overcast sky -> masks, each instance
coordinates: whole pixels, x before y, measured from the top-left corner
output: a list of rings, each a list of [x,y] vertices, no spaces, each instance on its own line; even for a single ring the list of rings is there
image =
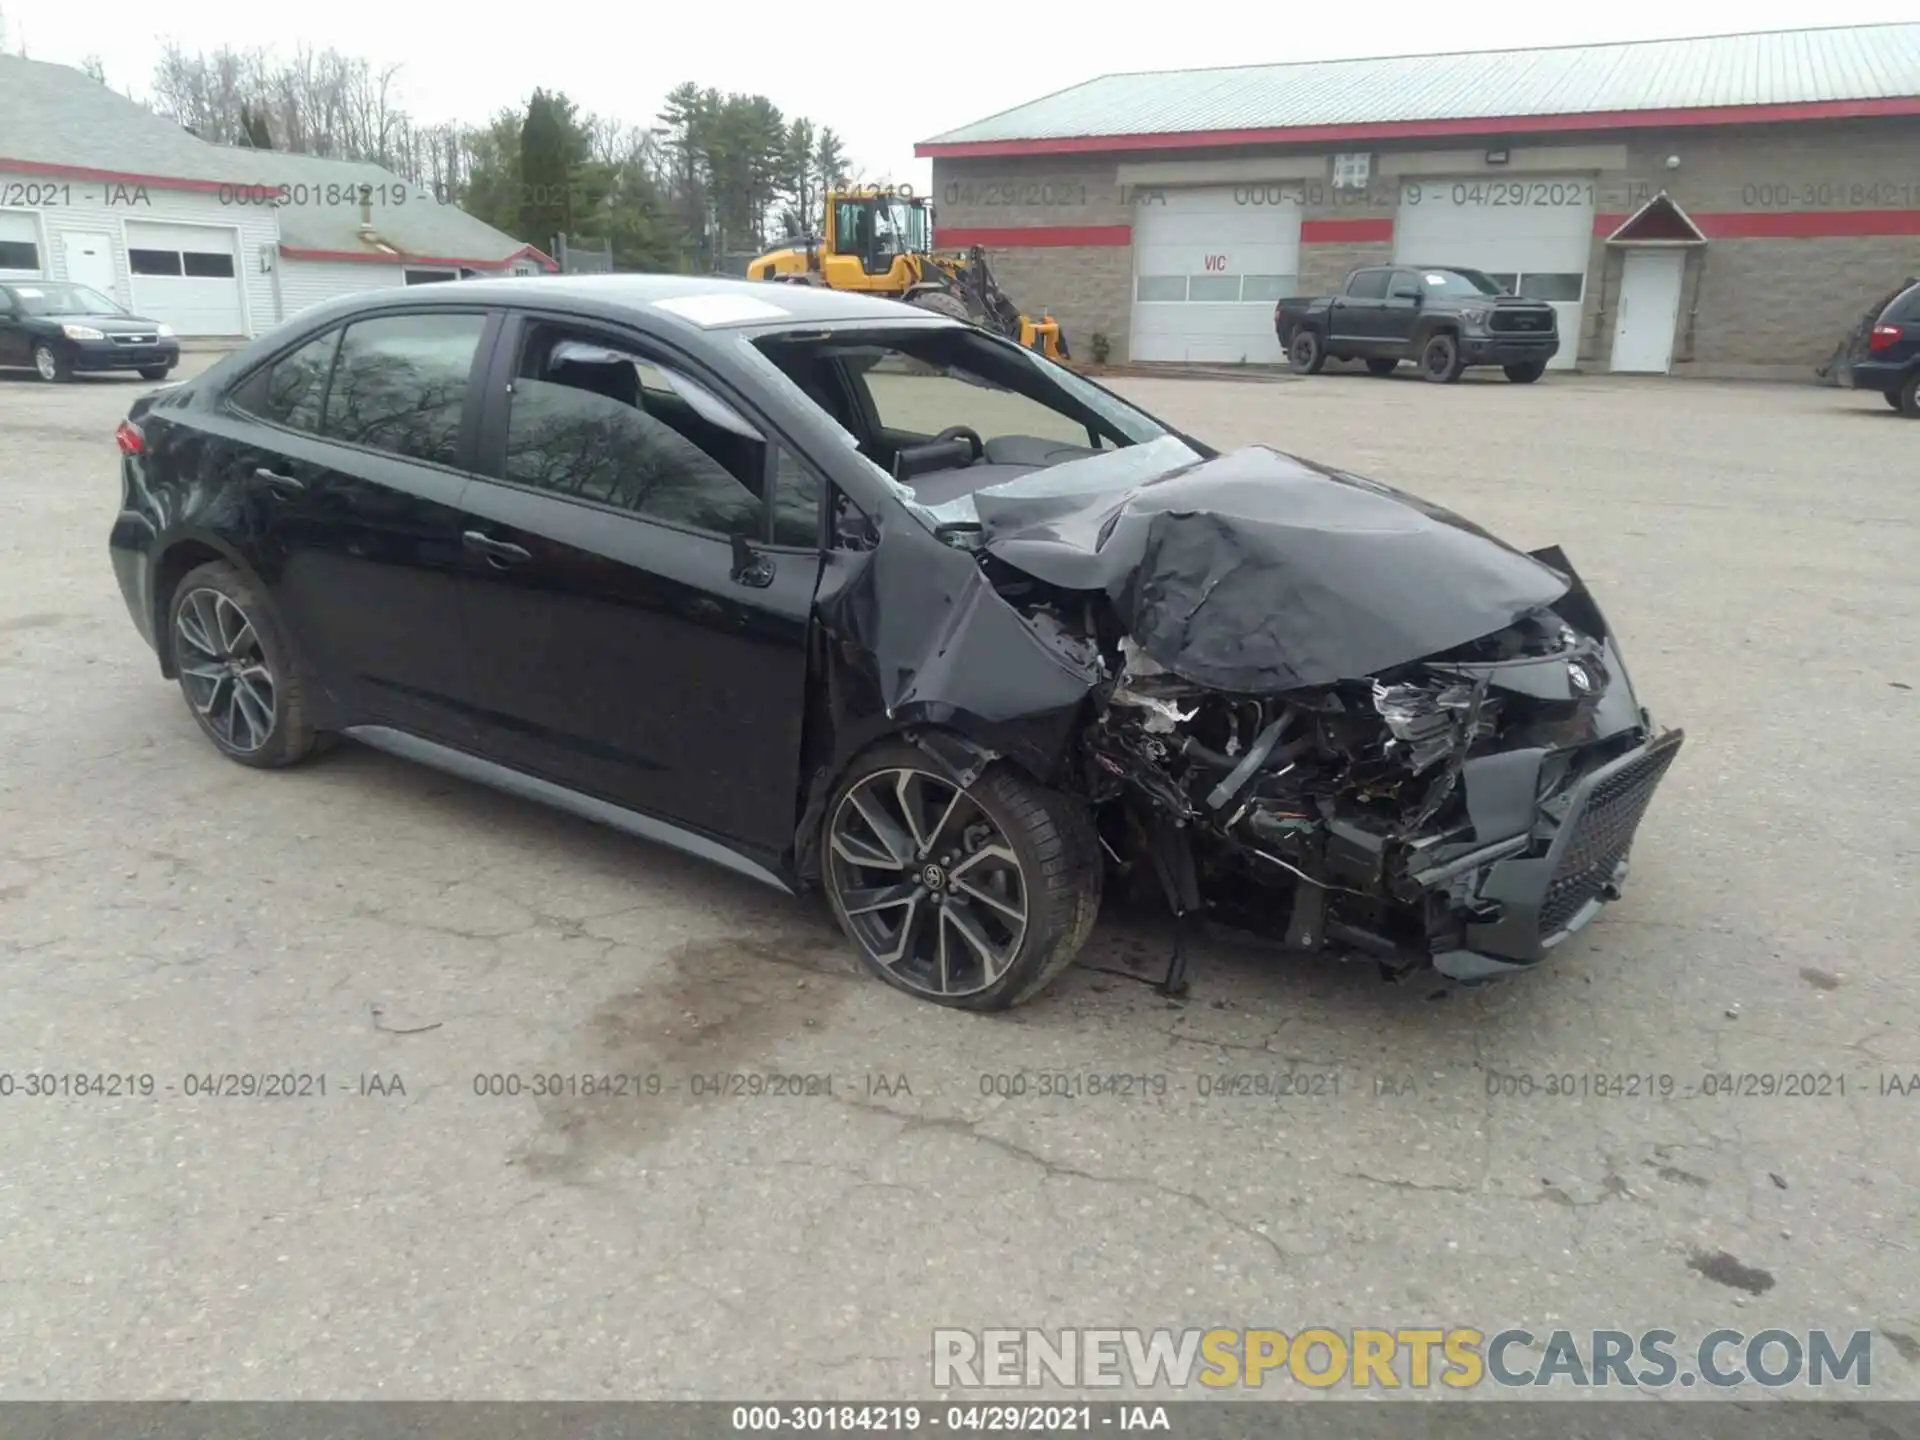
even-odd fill
[[[960,4],[901,4],[895,17],[871,0],[835,8],[828,0],[724,5],[517,4],[447,7],[380,0],[168,0],[0,0],[10,40],[34,58],[76,64],[97,53],[112,85],[144,97],[161,44],[169,39],[189,49],[331,47],[379,64],[398,64],[402,105],[421,120],[481,121],[540,86],[565,91],[586,109],[649,125],[665,93],[679,81],[765,94],[785,111],[836,127],[869,178],[926,185],[931,166],[912,157],[917,141],[1097,75],[1111,72],[1605,41],[1912,19],[1915,0],[1845,0],[1813,12],[1804,3],[1624,0],[1601,6],[1276,4],[1271,0],[1209,0],[1206,4],[1103,5],[977,0]]]

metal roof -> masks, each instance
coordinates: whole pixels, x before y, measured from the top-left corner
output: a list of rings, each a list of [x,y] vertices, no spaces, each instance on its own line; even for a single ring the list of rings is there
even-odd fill
[[[1920,23],[1895,23],[1578,46],[1308,62],[1106,75],[921,142],[922,153],[939,153],[940,147],[1071,138],[1151,136],[1518,118],[1920,100]]]
[[[498,264],[524,251],[522,243],[452,205],[443,204],[378,165],[209,144],[166,118],[71,67],[0,54],[0,172],[12,161],[43,171],[85,173],[101,179],[160,187],[174,181],[203,191],[228,186],[373,186],[373,225],[384,242],[408,256]],[[359,204],[289,203],[276,209],[282,243],[288,247],[398,261],[400,256],[369,245],[359,234]],[[403,191],[405,203],[391,203]]]

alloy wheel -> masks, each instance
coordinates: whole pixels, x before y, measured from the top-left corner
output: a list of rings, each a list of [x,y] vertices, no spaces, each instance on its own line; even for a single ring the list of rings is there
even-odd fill
[[[943,778],[918,769],[894,768],[866,775],[844,794],[829,825],[828,879],[848,928],[871,962],[907,987],[933,996],[958,997],[982,992],[1000,979],[1018,956],[1028,927],[1028,890],[1021,863],[1010,840],[983,807],[966,792]]]
[[[51,382],[58,378],[58,359],[48,346],[42,345],[36,347],[33,353],[34,368],[42,380]]]
[[[203,587],[191,591],[180,603],[175,618],[176,658],[183,685],[203,724],[227,748],[243,755],[259,750],[272,736],[276,721],[277,685],[255,626],[233,599],[219,590]]]

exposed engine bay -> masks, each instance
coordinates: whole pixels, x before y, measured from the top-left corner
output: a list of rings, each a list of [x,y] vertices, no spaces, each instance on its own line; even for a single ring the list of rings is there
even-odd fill
[[[1684,736],[1658,735],[1634,698],[1604,618],[1558,549],[1525,556],[1446,513],[1357,478],[1313,469],[1269,451],[1248,449],[1112,495],[1079,497],[1057,480],[1076,463],[971,496],[981,535],[968,541],[988,582],[1047,645],[1095,680],[1077,749],[1084,792],[1096,805],[1103,844],[1119,869],[1162,889],[1177,915],[1206,915],[1310,951],[1325,947],[1371,955],[1395,975],[1428,965],[1468,982],[1531,965],[1617,895],[1639,819]]]

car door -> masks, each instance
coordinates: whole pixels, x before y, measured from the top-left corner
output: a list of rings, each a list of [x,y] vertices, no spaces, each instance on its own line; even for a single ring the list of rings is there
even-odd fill
[[[1330,308],[1329,337],[1341,350],[1360,355],[1371,354],[1379,338],[1379,313],[1386,291],[1388,271],[1376,269],[1359,270],[1351,275],[1343,293],[1335,298]]]
[[[254,418],[224,436],[218,463],[248,487],[262,509],[258,566],[293,637],[345,724],[387,725],[458,745],[471,745],[475,732],[462,637],[461,587],[465,571],[459,504],[475,442],[468,396],[497,320],[481,307],[378,314],[336,326],[297,345],[240,383],[231,397],[234,408]]]
[[[1380,305],[1378,313],[1377,336],[1386,347],[1402,347],[1411,344],[1420,316],[1422,291],[1421,276],[1417,271],[1396,268],[1391,274],[1387,293]]]
[[[515,769],[736,845],[771,864],[790,846],[797,817],[809,623],[821,560],[819,483],[767,427],[680,358],[633,331],[529,313],[507,325],[489,380],[481,470],[464,499],[466,642],[481,712],[481,753]]]
[[[30,361],[29,347],[26,337],[26,328],[17,301],[9,289],[0,285],[0,366],[26,366]]]

